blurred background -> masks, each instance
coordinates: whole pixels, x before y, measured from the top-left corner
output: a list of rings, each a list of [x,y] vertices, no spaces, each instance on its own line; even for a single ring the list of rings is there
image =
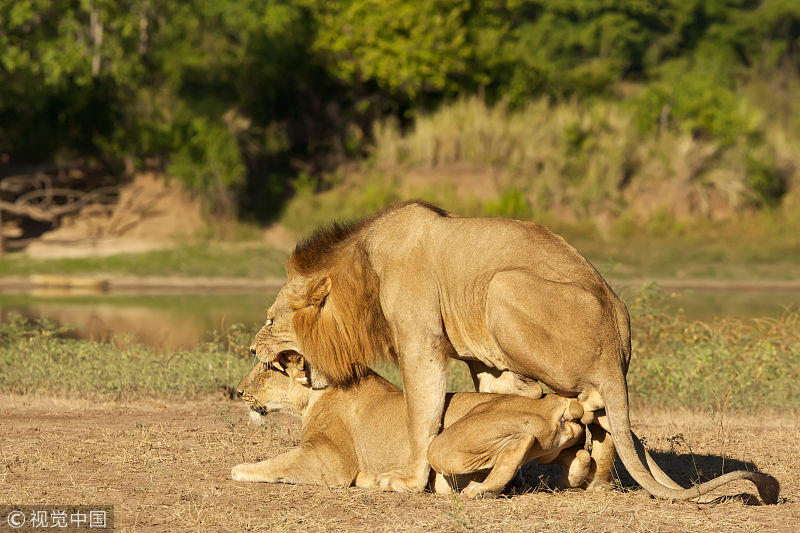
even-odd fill
[[[23,372],[18,351],[31,339],[105,343],[109,354],[133,343],[150,353],[142,360],[164,363],[175,350],[211,350],[209,358],[235,353],[240,365],[209,384],[230,383],[247,364],[246,343],[282,281],[284,261],[296,240],[322,223],[365,215],[393,201],[419,197],[461,214],[511,217],[541,222],[563,235],[591,260],[631,306],[635,333],[643,331],[653,361],[673,362],[679,348],[695,364],[718,368],[717,357],[740,358],[745,351],[755,367],[731,368],[731,382],[764,397],[755,384],[772,370],[785,376],[773,397],[798,399],[797,381],[784,373],[790,354],[797,354],[800,245],[800,4],[795,0],[614,0],[604,1],[348,0],[181,0],[0,0],[0,309],[6,327],[7,367],[28,383],[19,392],[57,387],[46,376],[50,358]],[[651,372],[647,390],[675,390],[656,364],[632,365],[632,372]],[[752,359],[753,342],[772,342],[781,331],[777,359]],[[121,377],[114,394],[161,389]],[[94,344],[64,351],[77,360]],[[694,402],[699,389],[695,381],[685,399]],[[74,391],[89,390],[79,378]]]

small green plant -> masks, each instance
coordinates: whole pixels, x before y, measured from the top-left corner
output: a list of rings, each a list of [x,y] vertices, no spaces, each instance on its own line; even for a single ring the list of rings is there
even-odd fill
[[[226,426],[231,430],[235,428],[235,424],[228,410],[221,405],[215,404],[216,410],[217,408],[216,418],[223,422]]]
[[[469,521],[467,517],[464,516],[464,503],[460,494],[456,493],[450,494],[450,509],[447,514],[452,518],[454,526],[458,529],[462,529],[471,530],[475,529],[475,524]]]

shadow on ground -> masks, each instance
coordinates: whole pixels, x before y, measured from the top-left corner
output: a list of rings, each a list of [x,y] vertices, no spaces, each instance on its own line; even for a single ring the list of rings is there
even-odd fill
[[[711,454],[704,455],[700,454],[667,452],[656,452],[650,451],[651,455],[664,472],[680,485],[686,487],[712,479],[729,472],[740,470],[760,472],[754,463]],[[506,493],[517,494],[539,490],[552,490],[561,471],[560,467],[550,464],[543,465],[532,462],[523,467],[519,476],[507,486]],[[640,488],[617,458],[614,475],[617,490],[626,491]],[[756,494],[746,493],[738,493],[714,498],[702,503],[716,503],[733,499],[741,501],[746,505],[762,505]]]

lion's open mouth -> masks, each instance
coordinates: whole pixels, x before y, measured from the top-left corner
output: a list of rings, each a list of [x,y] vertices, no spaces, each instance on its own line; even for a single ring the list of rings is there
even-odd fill
[[[302,354],[292,349],[279,351],[270,361],[264,361],[265,365],[270,368],[272,368],[285,373],[286,370],[282,361],[286,361],[291,355],[296,355],[302,357]]]
[[[289,350],[284,350],[279,352],[276,358],[277,359],[281,359],[285,360],[290,358],[292,356],[301,356],[303,355],[293,349],[287,349]]]

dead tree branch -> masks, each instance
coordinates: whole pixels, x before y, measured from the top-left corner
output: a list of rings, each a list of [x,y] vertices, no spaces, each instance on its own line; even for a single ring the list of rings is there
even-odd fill
[[[58,224],[63,217],[76,214],[88,206],[93,206],[110,211],[118,199],[119,191],[117,186],[101,187],[88,191],[64,187],[54,187],[50,177],[42,173],[36,173],[29,176],[13,176],[0,180],[0,217],[4,214],[51,224]]]

